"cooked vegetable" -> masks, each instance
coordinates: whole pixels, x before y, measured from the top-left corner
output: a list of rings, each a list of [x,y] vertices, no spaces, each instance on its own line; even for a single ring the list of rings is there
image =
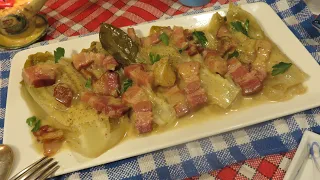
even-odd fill
[[[172,67],[169,62],[169,59],[167,58],[160,58],[162,59],[154,64],[153,73],[154,71],[155,84],[158,85],[165,87],[169,87],[174,85],[176,80],[176,76]]]
[[[226,108],[230,106],[234,101],[238,94],[239,94],[240,90],[238,87],[228,80],[220,76],[221,75],[211,73],[208,69],[203,68],[200,72],[200,77],[202,81],[202,84],[208,95],[209,103],[210,104],[214,104],[219,106],[223,108]]]
[[[279,74],[282,74],[288,70],[292,65],[292,63],[289,63],[281,62],[277,64],[272,67],[273,68],[272,72],[272,76],[275,76]]]
[[[103,23],[100,27],[100,31],[99,35],[100,41],[104,49],[110,53],[122,66],[125,66],[136,62],[136,57],[139,50],[138,46],[125,32],[120,29],[109,24],[107,24]]]
[[[122,89],[122,93],[126,92],[127,89],[132,86],[133,82],[131,79],[127,79],[123,82]]]
[[[58,102],[53,95],[54,86],[50,86],[39,88],[35,88],[24,83],[24,87],[29,93],[35,102],[48,114],[53,118],[54,125],[60,129],[66,129],[67,131],[65,138],[70,147],[75,151],[87,157],[97,157],[122,139],[125,132],[122,130],[118,131],[111,126],[108,117],[102,114],[97,114],[96,110],[89,108],[84,102],[77,101],[69,108]],[[58,79],[59,82],[68,84],[75,94],[79,97],[81,92],[85,92],[85,80],[80,73],[79,74],[72,65],[71,60],[67,59],[63,59],[59,60]],[[54,60],[53,56],[45,61],[39,63],[54,64]],[[119,122],[119,129],[123,129],[123,124]]]
[[[214,37],[216,36],[219,29],[224,22],[224,18],[218,13],[215,13],[212,17],[208,26],[208,30],[207,28],[208,32],[210,32]]]
[[[35,54],[33,54],[28,56],[28,58],[25,63],[24,66],[24,68],[30,67],[42,62],[48,61],[52,61],[53,63],[54,59],[54,55],[53,57],[52,53],[48,52],[42,53],[43,52],[39,52]]]
[[[204,47],[206,47],[207,43],[208,43],[208,41],[206,37],[204,32],[200,31],[195,31],[192,33],[193,35],[200,44]]]
[[[165,45],[169,45],[169,38],[167,34],[163,32],[159,37],[160,39]]]
[[[55,63],[59,63],[58,62],[62,57],[64,57],[65,53],[65,49],[60,47],[59,47],[54,51]]]
[[[151,64],[153,64],[161,59],[161,58],[159,54],[155,54],[151,52],[149,54],[149,59],[150,57]]]

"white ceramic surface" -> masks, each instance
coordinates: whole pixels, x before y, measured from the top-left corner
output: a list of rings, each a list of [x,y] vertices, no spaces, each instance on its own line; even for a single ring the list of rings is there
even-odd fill
[[[319,66],[305,48],[269,6],[264,3],[245,4],[242,7],[254,15],[267,34],[301,69],[309,74],[311,78],[304,84],[309,87],[307,93],[301,96],[298,96],[289,101],[276,103],[268,103],[228,114],[217,119],[213,117],[207,117],[208,121],[203,121],[199,123],[158,134],[141,138],[137,138],[124,141],[95,159],[88,159],[80,158],[78,154],[65,150],[55,156],[61,166],[57,174],[58,175],[85,168],[126,158],[194,140],[228,131],[258,123],[307,109],[315,107],[320,105],[320,85],[318,79],[320,76],[320,70]],[[25,122],[26,118],[32,115],[26,103],[21,96],[20,83],[21,79],[21,71],[27,56],[36,52],[53,51],[58,47],[64,47],[66,51],[65,56],[70,57],[73,52],[78,52],[83,48],[89,47],[91,42],[98,39],[98,34],[81,38],[34,48],[23,51],[16,54],[12,61],[9,84],[4,134],[4,143],[12,146],[16,157],[16,163],[13,170],[14,174],[42,156],[32,147],[32,140],[29,128]],[[175,25],[191,28],[202,27],[208,24],[211,17],[214,12],[207,12],[205,13],[178,17],[166,20],[161,20],[151,23],[142,24],[135,27],[141,35],[147,35],[149,30],[152,25],[158,25],[162,26]],[[225,15],[227,9],[218,10],[221,15]]]
[[[320,178],[320,155],[319,157],[320,149],[316,146],[310,146],[314,143],[318,143],[319,146],[320,144],[320,135],[309,131],[306,131],[303,136],[293,159],[292,160],[284,178],[284,180],[319,180]],[[313,159],[310,154],[310,148],[314,148],[315,155]]]

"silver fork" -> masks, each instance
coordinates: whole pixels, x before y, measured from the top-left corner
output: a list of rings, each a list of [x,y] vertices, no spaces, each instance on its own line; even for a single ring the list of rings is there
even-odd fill
[[[10,180],[23,180],[27,179],[36,180],[43,180],[47,178],[57,171],[60,167],[58,164],[59,163],[52,158],[46,157],[44,157],[40,159],[27,167],[12,177]]]

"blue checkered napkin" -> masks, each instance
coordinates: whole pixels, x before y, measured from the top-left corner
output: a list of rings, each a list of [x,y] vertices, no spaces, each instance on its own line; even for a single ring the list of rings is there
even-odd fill
[[[55,179],[156,179],[180,179],[198,175],[213,170],[218,169],[230,164],[252,158],[255,158],[275,153],[285,152],[292,149],[297,148],[304,131],[309,130],[320,134],[320,107],[284,117],[264,123],[230,132],[206,138],[177,146],[139,156],[91,168],[54,178]],[[311,24],[312,18],[312,14],[307,8],[304,2],[299,0],[264,0],[272,7],[318,62],[320,64],[320,34]],[[2,142],[4,117],[8,81],[10,66],[10,60],[16,51],[9,52],[0,52],[0,76],[1,80],[0,91],[0,142]],[[221,7],[218,2],[214,7],[206,10],[215,10]],[[254,2],[258,2],[258,0],[240,1],[240,3]],[[52,41],[39,43],[43,45],[54,42]],[[202,10],[188,13],[193,13],[204,12]]]

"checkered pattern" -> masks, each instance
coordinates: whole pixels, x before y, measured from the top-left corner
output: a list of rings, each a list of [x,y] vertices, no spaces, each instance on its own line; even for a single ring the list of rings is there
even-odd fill
[[[91,32],[98,32],[100,24],[104,22],[120,27],[127,26],[148,21],[159,19],[161,17],[167,17],[193,11],[196,10],[221,4],[225,4],[229,2],[228,0],[212,0],[210,3],[203,7],[191,8],[184,6],[176,0],[160,0],[155,1],[147,0],[139,0],[141,1],[133,0],[128,1],[126,0],[98,0],[94,1],[84,0],[50,0],[45,5],[41,12],[47,15],[50,26],[48,34],[46,38],[47,40],[59,38],[60,39],[66,37],[74,36]]]
[[[245,160],[288,151],[297,148],[304,131],[309,130],[320,134],[320,107],[291,115],[257,125],[183,144],[143,155],[91,168],[61,176],[55,179],[127,179],[180,179],[192,177],[222,168],[233,163],[238,163]],[[31,47],[67,40],[67,36],[80,34],[80,38],[86,32],[98,30],[88,25],[98,20],[108,22],[118,26],[122,26],[163,17],[167,17],[187,11],[185,15],[202,12],[193,10],[180,5],[174,1],[167,0],[153,1],[149,0],[137,1],[126,1],[99,1],[95,4],[88,5],[89,0],[77,0],[83,3],[76,7],[74,1],[54,0],[48,2],[44,10],[47,14],[52,28],[48,34],[48,39],[58,37],[60,40],[44,41]],[[317,61],[320,63],[320,33],[311,26],[312,15],[302,0],[264,0],[272,7]],[[263,178],[278,175],[282,177],[283,172],[278,169],[277,159],[266,159],[254,161],[247,161],[243,167],[233,165],[216,173],[221,178],[232,175],[238,178]],[[6,105],[7,88],[10,69],[10,60],[17,51],[5,51],[0,53],[0,142],[2,142],[5,109]],[[220,3],[216,2],[217,6],[209,7],[205,11],[215,10],[221,8]],[[143,15],[131,9],[144,9]],[[101,13],[109,13],[113,13],[106,19]],[[257,2],[254,0],[247,0],[240,3]],[[286,161],[282,161],[284,167],[291,161]],[[100,7],[104,7],[105,11],[99,11]]]
[[[224,168],[220,170],[216,170],[209,173],[202,174],[201,176],[188,178],[184,180],[252,180],[267,180],[271,179],[275,180],[279,180],[283,179],[293,157],[296,151],[293,150],[289,152],[271,155],[266,156],[261,158],[251,159],[244,162],[238,163],[233,164]]]

